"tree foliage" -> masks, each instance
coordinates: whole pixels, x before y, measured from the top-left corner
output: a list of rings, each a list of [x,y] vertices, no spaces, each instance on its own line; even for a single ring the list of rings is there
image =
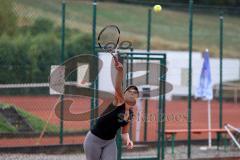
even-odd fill
[[[9,0],[0,0],[0,5],[1,3],[0,8],[0,35],[4,34],[2,33],[13,34],[15,32],[16,28],[17,18],[13,10],[13,1]]]
[[[43,18],[39,18],[32,24],[34,25],[26,27],[23,29],[18,29],[17,31],[18,33],[13,36],[11,36],[6,32],[0,36],[0,83],[20,83],[43,82],[47,82],[50,74],[51,65],[55,65],[60,64],[60,51],[61,47],[60,42],[61,38],[60,34],[59,27],[54,27],[54,24],[51,20]],[[66,28],[67,32],[66,40],[66,46],[65,59],[69,58],[76,55],[81,54],[91,53],[91,35],[81,33],[77,30]]]
[[[37,18],[34,23],[31,27],[31,33],[34,35],[41,33],[48,33],[52,31],[53,31],[54,27],[54,25],[52,21],[46,18],[40,18],[42,17],[38,18]]]

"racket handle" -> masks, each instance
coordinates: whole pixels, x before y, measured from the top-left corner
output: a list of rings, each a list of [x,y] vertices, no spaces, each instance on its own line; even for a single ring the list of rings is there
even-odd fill
[[[114,54],[113,57],[116,64],[118,64],[118,60],[116,56]]]
[[[117,63],[118,65],[118,58],[111,52],[110,52],[114,59],[116,65]]]

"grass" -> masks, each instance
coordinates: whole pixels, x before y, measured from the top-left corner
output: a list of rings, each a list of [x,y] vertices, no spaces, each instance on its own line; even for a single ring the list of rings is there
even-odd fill
[[[98,2],[97,9],[97,31],[98,31],[107,24],[117,24],[120,28],[122,32],[122,38],[132,40],[135,48],[144,49],[146,48],[147,23],[147,7],[141,6],[122,4],[108,3]],[[188,12],[172,10],[163,7],[163,9],[159,14],[153,13],[152,22],[152,49],[167,50],[188,50]],[[202,51],[206,48],[209,48],[212,57],[215,57],[219,55],[219,19],[218,12],[207,14],[198,12],[193,15],[193,51]],[[28,23],[32,23],[33,20],[40,16],[43,17],[47,17],[53,20],[57,26],[61,24],[61,0],[15,0],[15,6],[16,12],[19,16],[19,24],[22,25]],[[91,1],[67,1],[66,10],[66,27],[79,29],[79,31],[86,32],[92,32],[92,5]],[[225,15],[224,20],[224,57],[235,57],[240,58],[240,54],[237,53],[240,49],[240,16],[231,16]]]
[[[4,118],[4,116],[3,118],[0,114],[0,133],[13,133],[17,132],[16,128],[7,122]]]
[[[34,130],[34,132],[41,132],[46,123],[47,122],[43,120],[21,109],[15,106],[13,106],[22,117],[23,117],[27,120],[28,124],[30,124]],[[16,133],[17,131],[17,129],[9,123],[0,115],[0,133]],[[55,125],[49,124],[48,125],[46,129],[46,132],[49,132],[58,133],[59,129],[59,127]],[[0,104],[0,108],[7,108],[12,106],[13,105],[4,104]]]
[[[35,132],[41,132],[46,124],[46,121],[43,120],[37,117],[32,115],[29,113],[22,110],[18,108],[17,109],[18,113],[22,116],[26,118],[27,122],[32,126]],[[46,130],[47,132],[51,132],[58,133],[59,131],[59,127],[58,127],[55,125],[50,124],[48,123]]]

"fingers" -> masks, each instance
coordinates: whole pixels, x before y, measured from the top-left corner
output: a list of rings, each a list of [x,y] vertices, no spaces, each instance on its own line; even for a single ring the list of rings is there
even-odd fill
[[[131,141],[129,148],[129,149],[133,149],[133,143]]]
[[[133,142],[131,141],[130,140],[127,144],[127,149],[132,149],[133,147]]]

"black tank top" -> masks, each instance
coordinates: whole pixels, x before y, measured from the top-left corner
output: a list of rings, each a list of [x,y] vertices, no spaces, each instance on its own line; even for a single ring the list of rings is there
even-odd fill
[[[109,140],[114,138],[119,128],[124,126],[127,125],[132,118],[133,116],[133,112],[130,108],[129,111],[129,119],[127,120],[128,121],[124,120],[125,107],[125,103],[120,106],[115,106],[111,103],[107,108],[100,116],[97,120],[95,125],[94,126],[91,130],[92,133],[98,137],[105,140]]]

